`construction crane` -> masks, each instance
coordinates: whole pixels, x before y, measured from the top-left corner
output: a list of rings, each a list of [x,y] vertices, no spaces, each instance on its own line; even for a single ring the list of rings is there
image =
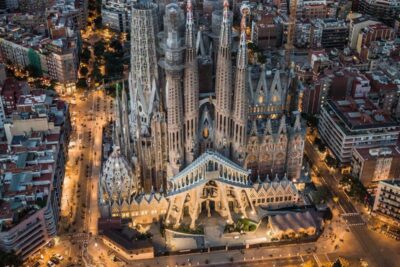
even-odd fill
[[[297,0],[290,0],[289,13],[289,20],[287,32],[287,41],[285,45],[286,55],[286,61],[288,65],[291,63],[291,56],[293,52],[294,48],[294,42],[296,26],[297,3]]]

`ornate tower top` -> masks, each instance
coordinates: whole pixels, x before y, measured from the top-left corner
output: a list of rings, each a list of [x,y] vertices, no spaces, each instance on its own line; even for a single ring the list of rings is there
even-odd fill
[[[229,12],[229,2],[228,0],[224,0],[223,7],[224,7],[223,10],[224,8],[223,13],[223,20],[226,22],[228,20]]]
[[[226,47],[230,46],[231,42],[231,21],[229,17],[229,2],[226,0],[224,2],[224,4],[223,17],[221,29],[220,40],[220,46],[222,47]]]
[[[188,0],[187,5],[186,27],[186,44],[187,48],[194,48],[195,46],[194,35],[193,24],[193,9],[191,0]]]
[[[193,21],[193,8],[191,0],[188,0],[187,3],[187,24],[191,23],[192,25]]]
[[[115,201],[119,201],[129,199],[130,195],[136,193],[138,187],[137,182],[130,165],[120,152],[120,147],[114,145],[113,151],[104,165],[102,174],[101,179],[102,186],[107,194],[107,198]]]
[[[240,26],[241,26],[240,40],[239,47],[237,62],[237,68],[241,68],[242,69],[246,68],[247,62],[247,54],[246,35],[246,18],[250,11],[249,7],[246,5],[242,5],[241,8],[242,17]]]

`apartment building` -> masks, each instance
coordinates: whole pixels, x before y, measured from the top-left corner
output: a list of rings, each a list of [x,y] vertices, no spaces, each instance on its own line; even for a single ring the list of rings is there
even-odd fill
[[[378,108],[367,98],[354,99],[349,97],[343,100],[328,100],[326,105],[321,108],[320,121],[318,127],[321,137],[325,142],[341,164],[349,164],[351,161],[353,148],[364,148],[380,146],[395,145],[399,137],[400,128],[396,122],[388,115]]]
[[[389,27],[382,23],[374,23],[376,24],[371,24],[363,28],[359,33],[359,35],[357,39],[357,43],[356,48],[358,53],[361,53],[362,48],[367,47],[369,47],[372,42],[378,40],[386,40],[391,41],[395,39],[395,33],[393,29],[394,28]]]
[[[359,35],[360,31],[364,28],[370,25],[372,25],[378,23],[375,19],[374,21],[370,16],[365,16],[356,13],[348,16],[349,24],[349,44],[350,48],[355,49],[356,49]]]
[[[367,14],[373,16],[377,18],[381,21],[390,25],[393,25],[395,20],[396,16],[398,16],[400,12],[400,4],[398,0],[382,0],[378,1],[374,0],[357,0],[358,4],[358,10],[360,13]]]
[[[376,186],[379,181],[400,177],[400,149],[396,146],[388,146],[384,147],[362,148],[354,148],[352,152],[352,175],[357,178],[367,187]]]
[[[129,0],[115,1],[117,0],[107,0],[103,2],[101,11],[102,15],[102,25],[108,27],[116,31],[123,32],[129,32],[130,30],[131,14],[131,10],[133,1]]]
[[[366,73],[366,78],[367,76],[371,83],[371,88],[370,99],[372,99],[376,105],[380,107],[382,110],[388,114],[393,114],[399,99],[398,93],[399,89],[399,81],[396,76],[394,79],[389,75],[389,70],[384,70],[380,68]]]
[[[67,26],[57,26],[62,21],[61,17],[54,16],[48,20],[49,31],[43,33],[35,31],[34,34],[30,29],[20,25],[11,23],[7,20],[0,21],[0,53],[3,61],[18,69],[23,69],[29,66],[33,68],[37,74],[45,76],[58,82],[62,91],[72,93],[75,88],[75,83],[77,79],[77,73],[79,62],[78,54],[79,48],[79,32]]]
[[[394,225],[400,226],[400,180],[395,180],[394,179],[390,180],[380,181],[377,189],[374,203],[373,207],[373,211],[376,215],[380,215],[382,219],[387,219],[388,222],[394,223]]]
[[[344,48],[348,41],[348,33],[349,31],[348,26],[344,20],[328,18],[326,19],[316,19],[312,20],[311,35],[311,39],[310,43],[312,47],[317,48],[321,47],[324,48],[337,48],[341,49]]]
[[[40,90],[34,90],[26,95],[21,95],[16,105],[16,109],[4,125],[5,137],[0,144],[0,167],[1,171],[0,188],[0,249],[6,251],[14,251],[24,259],[36,252],[45,245],[56,235],[58,222],[62,180],[64,176],[64,165],[69,132],[69,125],[68,106],[61,100]]]

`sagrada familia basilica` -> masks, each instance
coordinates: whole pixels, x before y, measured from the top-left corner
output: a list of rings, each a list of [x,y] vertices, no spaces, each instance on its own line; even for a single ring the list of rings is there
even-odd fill
[[[116,103],[116,116],[114,136],[114,150],[103,167],[99,202],[103,217],[115,216],[128,217],[139,223],[144,223],[163,218],[168,225],[179,226],[185,219],[193,229],[201,212],[209,216],[213,210],[230,223],[235,214],[246,217],[257,213],[258,207],[275,208],[297,205],[299,194],[294,183],[301,178],[305,131],[298,109],[297,81],[291,64],[278,64],[268,60],[260,64],[249,48],[251,30],[248,24],[252,15],[249,7],[245,5],[231,10],[227,0],[221,2],[221,7],[212,13],[212,27],[195,20],[194,4],[189,0],[185,3],[186,13],[176,2],[165,5],[144,1],[135,4],[132,9],[131,40],[131,68],[128,89],[118,93]]]

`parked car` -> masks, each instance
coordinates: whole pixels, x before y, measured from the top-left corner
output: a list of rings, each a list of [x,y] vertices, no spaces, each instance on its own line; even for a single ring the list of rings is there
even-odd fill
[[[51,261],[56,264],[60,263],[60,261],[61,260],[57,259],[58,258],[54,256],[50,258]]]
[[[61,254],[57,253],[58,254],[54,254],[53,257],[56,257],[59,261],[63,261],[64,258]]]

